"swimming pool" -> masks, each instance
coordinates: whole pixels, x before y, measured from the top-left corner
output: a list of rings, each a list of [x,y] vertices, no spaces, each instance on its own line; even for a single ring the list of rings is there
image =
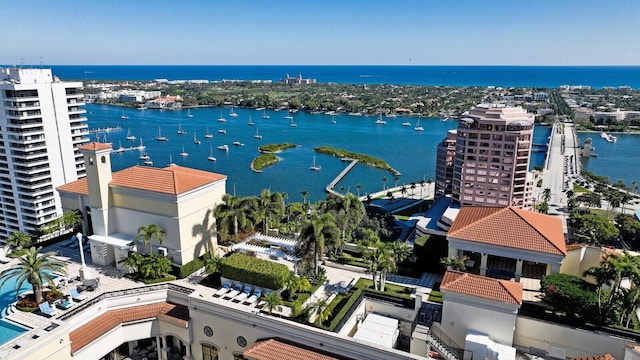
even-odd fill
[[[0,320],[0,345],[4,344],[17,337],[23,333],[28,331],[28,329],[22,327],[1,319]]]

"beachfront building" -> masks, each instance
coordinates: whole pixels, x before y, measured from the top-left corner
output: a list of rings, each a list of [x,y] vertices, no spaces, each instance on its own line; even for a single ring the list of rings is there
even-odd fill
[[[303,78],[301,74],[300,74],[296,77],[292,77],[288,74],[287,73],[285,79],[282,80],[283,83],[289,85],[307,85],[314,84],[316,83],[316,79],[308,78]]]
[[[112,265],[122,269],[120,260],[128,256],[129,246],[136,235],[140,226],[154,224],[159,226],[166,232],[162,244],[152,243],[153,251],[163,254],[178,264],[184,264],[205,253],[216,250],[216,239],[215,220],[212,214],[213,208],[222,202],[222,198],[225,193],[226,176],[178,166],[170,166],[162,169],[144,166],[136,166],[112,173],[110,160],[111,144],[93,143],[81,146],[80,150],[87,165],[87,177],[58,187],[64,210],[80,210],[85,220],[84,230],[90,241],[92,262],[101,265]],[[138,247],[138,251],[149,252],[148,247]]]
[[[478,275],[499,278],[514,279],[517,283],[522,277],[538,279],[547,274],[558,273],[567,253],[561,218],[512,207],[501,208],[484,206],[484,207],[467,206],[460,209],[447,234],[448,252],[449,257],[467,258],[467,270]]]
[[[153,100],[150,100],[145,103],[145,106],[150,109],[173,110],[178,110],[182,108],[182,97],[178,95],[172,96],[160,97]]]
[[[82,100],[82,82],[64,82],[52,75],[51,69],[25,69],[12,67],[0,69],[0,161],[1,174],[0,183],[2,190],[0,197],[0,243],[4,242],[13,232],[21,231],[29,233],[57,218],[63,214],[60,199],[54,188],[61,185],[84,177],[85,169],[82,155],[78,150],[79,145],[88,141],[88,127]]]
[[[436,160],[435,189],[435,199],[452,193],[452,187],[454,171],[454,163],[456,151],[457,136],[457,132],[455,129],[447,132],[447,136],[437,145]]]
[[[503,104],[480,104],[462,115],[457,129],[456,150],[453,173],[452,192],[453,201],[462,205],[507,207],[512,206],[525,209],[532,209],[534,204],[532,196],[534,177],[529,168],[534,122],[534,115],[519,107],[510,107]]]

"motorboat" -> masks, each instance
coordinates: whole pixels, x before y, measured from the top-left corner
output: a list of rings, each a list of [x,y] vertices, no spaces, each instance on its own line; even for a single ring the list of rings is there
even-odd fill
[[[224,151],[229,151],[229,146],[226,144],[218,146],[217,147],[218,149]]]

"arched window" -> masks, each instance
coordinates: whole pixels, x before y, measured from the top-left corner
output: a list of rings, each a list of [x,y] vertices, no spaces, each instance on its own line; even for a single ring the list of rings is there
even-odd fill
[[[218,350],[215,346],[210,344],[202,343],[202,348],[203,360],[218,360]]]
[[[104,163],[102,164],[106,163],[106,158],[107,157],[103,156],[101,158],[101,163]]]

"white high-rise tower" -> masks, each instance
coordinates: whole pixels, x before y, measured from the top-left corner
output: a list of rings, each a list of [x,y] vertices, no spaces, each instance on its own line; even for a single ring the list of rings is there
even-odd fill
[[[17,231],[31,232],[62,215],[60,200],[56,187],[76,180],[85,176],[85,167],[83,157],[77,146],[88,141],[88,127],[82,100],[83,95],[81,82],[63,82],[52,75],[51,69],[23,69],[15,68],[0,68],[0,242],[4,242],[11,234]]]

